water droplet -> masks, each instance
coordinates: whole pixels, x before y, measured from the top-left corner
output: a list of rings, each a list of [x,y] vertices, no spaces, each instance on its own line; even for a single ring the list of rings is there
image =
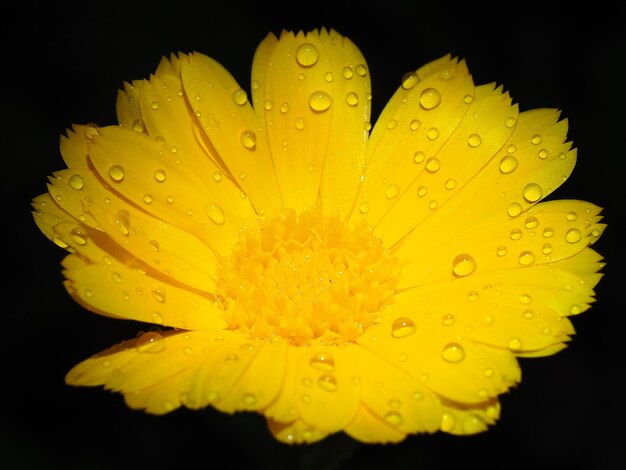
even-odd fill
[[[456,420],[455,419],[450,413],[446,412],[445,411],[442,415],[441,423],[440,425],[440,429],[445,432],[449,432],[453,430],[456,424]]]
[[[401,83],[402,88],[406,90],[409,90],[415,87],[419,82],[420,81],[418,76],[415,72],[411,71],[407,72],[402,76]]]
[[[205,206],[205,214],[209,217],[211,221],[217,225],[223,225],[225,222],[225,215],[223,210],[219,204],[215,203],[210,203]]]
[[[426,165],[425,166],[427,171],[431,173],[437,172],[440,168],[440,160],[435,157],[431,157],[426,161]]]
[[[391,335],[396,338],[404,338],[410,336],[416,332],[416,328],[415,324],[411,319],[404,317],[400,317],[393,321]]]
[[[403,419],[401,415],[398,412],[394,411],[390,411],[384,416],[385,421],[391,425],[395,426],[399,425],[403,423]]]
[[[231,96],[233,100],[238,106],[242,106],[246,104],[248,100],[246,91],[240,88],[234,91]]]
[[[68,183],[70,187],[76,190],[82,190],[84,186],[84,182],[83,178],[79,175],[75,174],[76,175],[73,175],[69,178]]]
[[[507,214],[511,217],[516,217],[521,213],[523,209],[521,205],[522,204],[516,203],[518,202],[513,202],[508,206],[507,210]]]
[[[518,165],[518,161],[516,157],[512,155],[507,155],[501,159],[499,167],[500,172],[504,174],[508,174],[512,172],[516,169]]]
[[[469,146],[474,148],[480,146],[482,142],[482,137],[481,139],[480,135],[473,133],[475,134],[471,134],[468,138],[468,144]]]
[[[449,314],[445,314],[442,319],[442,324],[445,326],[451,326],[455,323],[456,319],[455,320],[455,315],[451,313],[447,313]]]
[[[117,183],[118,183],[124,180],[125,174],[123,167],[120,165],[114,165],[109,168],[109,175],[112,180]]]
[[[472,256],[465,254],[458,254],[454,259],[452,263],[452,270],[454,275],[458,277],[462,277],[467,276],[471,274],[475,271],[476,267],[476,263]]]
[[[159,107],[159,103],[157,101],[153,101],[151,104],[151,107],[153,110],[157,110]]]
[[[550,255],[553,251],[553,249],[551,245],[547,243],[542,246],[542,250],[541,250],[544,255]]]
[[[439,131],[437,128],[433,127],[432,127],[427,130],[426,135],[429,140],[434,140],[438,138],[439,136]]]
[[[356,106],[358,103],[358,96],[357,94],[353,92],[349,92],[346,96],[346,103],[350,106]]]
[[[541,143],[542,141],[542,137],[539,135],[534,135],[531,139],[531,143],[535,145],[537,145]]]
[[[539,224],[539,222],[537,218],[533,216],[529,216],[531,217],[526,218],[525,223],[525,227],[528,229],[532,229],[536,228]]]
[[[342,74],[345,79],[351,79],[353,76],[353,70],[351,66],[347,66],[342,69]]]
[[[146,193],[143,195],[143,199],[144,203],[149,204],[151,204],[153,201],[153,197],[150,193]]]
[[[159,242],[156,240],[150,240],[148,243],[152,248],[155,252],[159,252],[160,248]]]
[[[465,357],[465,350],[460,344],[456,343],[448,343],[443,349],[441,354],[444,360],[451,363],[457,363],[462,361]]]
[[[467,299],[468,301],[473,302],[477,301],[479,298],[479,293],[475,291],[470,291],[468,294]]]
[[[366,202],[362,202],[359,207],[359,211],[363,214],[367,213],[369,210],[369,203]]]
[[[535,258],[534,254],[530,251],[526,250],[526,251],[521,252],[518,258],[519,265],[520,264],[526,266],[531,264],[535,262]]]
[[[242,144],[246,149],[250,150],[254,150],[256,147],[256,140],[257,138],[255,133],[251,130],[244,130],[240,135],[240,140]]]
[[[419,102],[421,107],[426,110],[430,110],[436,108],[441,102],[441,95],[439,91],[433,88],[425,88],[420,95]]]
[[[448,81],[452,79],[456,76],[456,69],[452,68],[454,69],[448,69],[441,72],[440,72],[439,76],[440,80],[444,81]]]
[[[496,253],[498,257],[502,257],[506,255],[507,254],[507,250],[506,246],[502,245],[501,245],[497,247]]]
[[[156,312],[156,311],[152,313],[152,323],[157,324],[163,324],[163,319],[162,315],[158,312]],[[141,295],[141,293],[138,294]]]
[[[152,294],[155,300],[160,303],[164,303],[166,298],[166,293],[164,288],[160,287],[159,287],[152,290]]]
[[[142,133],[143,133],[145,129],[143,122],[141,119],[135,119],[132,125],[133,132],[134,131]]]
[[[301,130],[305,128],[305,122],[303,118],[301,117],[297,119],[296,120],[294,123],[294,127],[299,130]]]
[[[572,211],[570,212],[568,212],[567,216],[566,214],[566,219],[569,221],[575,221],[578,217],[577,213]]]
[[[80,227],[76,227],[71,230],[70,235],[74,242],[78,245],[82,246],[86,245],[86,244],[88,240],[88,234],[86,230],[84,228]]]
[[[512,116],[505,119],[505,126],[508,128],[514,128],[517,122],[517,118],[516,118]]]
[[[273,104],[272,100],[268,100],[270,99],[266,100],[264,104],[264,108],[268,111],[272,109],[273,108]]]
[[[423,197],[428,193],[428,189],[426,186],[422,185],[418,187],[417,192],[418,197]]]
[[[548,151],[546,149],[543,149],[539,150],[538,154],[537,154],[539,158],[543,160],[547,158],[549,155]]]
[[[308,43],[302,43],[296,50],[295,57],[298,64],[303,67],[310,67],[316,64],[319,58],[319,54],[317,49],[314,44]]]
[[[130,231],[130,215],[128,211],[123,209],[123,210],[118,211],[116,215],[112,219],[114,224],[117,228],[120,233],[125,236],[129,235]]]
[[[391,130],[396,128],[398,123],[397,120],[393,119],[390,119],[387,123],[387,129]]]
[[[421,126],[421,121],[417,119],[412,119],[409,126],[410,130],[414,131],[418,130]]]
[[[423,162],[425,158],[425,154],[421,151],[416,151],[414,154],[413,158],[413,162],[416,164],[419,164]]]
[[[285,102],[283,102],[280,107],[280,109],[281,113],[285,114],[290,110],[290,106],[289,103]]]
[[[393,199],[398,196],[399,192],[399,186],[395,184],[390,184],[386,187],[385,192],[385,197],[388,199]]]
[[[326,72],[324,75],[324,79],[327,83],[331,83],[333,80],[333,74],[330,72]]]
[[[136,341],[135,346],[138,352],[151,354],[160,352],[164,350],[166,345],[162,335],[157,332],[146,332],[140,335]]]
[[[436,209],[437,205],[438,207],[438,203],[437,201],[433,199],[434,200],[429,201],[428,207],[432,210]]]
[[[524,198],[527,202],[532,203],[536,202],[541,199],[542,195],[542,190],[540,186],[536,183],[530,183],[525,186],[523,190],[523,194]]]
[[[519,240],[522,236],[522,232],[520,229],[516,228],[515,228],[510,231],[510,238],[513,240]]]
[[[448,190],[450,190],[454,189],[457,185],[457,183],[455,179],[449,178],[451,179],[446,180],[445,184],[445,188]]]
[[[256,404],[257,402],[257,398],[255,394],[251,393],[245,393],[242,397],[242,402],[247,406],[252,406]]]
[[[508,348],[512,350],[519,350],[521,349],[523,344],[521,340],[516,337],[510,338],[507,344]]]
[[[317,385],[321,388],[326,391],[332,392],[337,390],[337,381],[335,377],[330,374],[322,374],[317,381]]]
[[[330,107],[332,103],[332,98],[326,91],[319,90],[312,93],[309,98],[309,105],[312,110],[316,112],[322,112],[327,111]]]
[[[580,231],[576,228],[570,228],[566,233],[565,238],[568,243],[576,243],[582,239],[582,235]]]
[[[367,74],[367,67],[363,64],[358,64],[355,69],[358,76],[365,77]]]
[[[154,179],[158,182],[164,182],[166,179],[166,172],[162,169],[156,169],[154,173]]]
[[[464,96],[463,101],[466,104],[470,104],[474,99],[474,97],[473,96],[468,94]]]
[[[252,89],[255,90],[255,91],[260,89],[261,85],[260,81],[256,80],[253,80],[252,83]]]
[[[222,179],[222,175],[220,171],[217,170],[213,172],[212,177],[215,182],[220,182]]]
[[[328,353],[321,352],[314,355],[309,361],[309,365],[314,368],[321,371],[330,372],[334,370],[335,366],[334,358]]]

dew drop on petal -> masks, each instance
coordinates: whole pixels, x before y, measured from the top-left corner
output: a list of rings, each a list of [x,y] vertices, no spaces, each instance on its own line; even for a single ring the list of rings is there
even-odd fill
[[[451,190],[454,189],[457,185],[457,183],[455,179],[451,178],[445,181],[445,187],[447,190]]]
[[[505,119],[505,126],[508,128],[514,128],[517,122],[517,118],[516,118],[512,116]]]
[[[416,151],[414,154],[413,158],[413,162],[416,164],[419,164],[423,162],[425,158],[425,154],[421,151]]]
[[[540,159],[545,160],[549,155],[548,151],[546,149],[542,149],[540,150],[539,150],[538,154],[537,154]]]
[[[367,74],[367,67],[363,64],[358,64],[355,69],[358,76],[365,77]]]
[[[519,240],[522,236],[522,232],[520,229],[516,228],[515,228],[510,231],[510,238],[513,240]]]
[[[166,179],[166,172],[162,169],[157,169],[154,173],[154,178],[156,181],[161,183],[165,181]]]
[[[70,177],[68,181],[69,186],[73,189],[78,190],[82,190],[84,186],[84,182],[83,178],[79,175],[75,174]]]
[[[418,187],[417,192],[418,197],[423,197],[428,193],[428,189],[426,186],[422,185]]]
[[[86,230],[84,228],[80,227],[76,227],[71,230],[70,235],[73,241],[78,245],[83,246],[87,244],[88,238],[88,234]]]
[[[159,252],[160,248],[159,242],[156,240],[150,240],[148,243],[155,252]]]
[[[151,204],[153,201],[153,197],[150,193],[146,193],[143,195],[143,199],[144,203],[149,204]]]
[[[332,98],[326,91],[319,90],[312,93],[309,98],[309,105],[312,110],[316,112],[322,112],[326,111],[330,108],[332,103]]]
[[[434,140],[438,138],[439,136],[439,130],[433,126],[426,131],[426,135],[429,140]]]
[[[437,172],[440,168],[441,165],[439,160],[435,157],[431,157],[426,161],[426,165],[425,166],[427,171],[431,173]]]
[[[246,104],[248,100],[246,91],[240,88],[234,91],[231,96],[233,100],[238,106],[242,106]]]
[[[385,197],[388,199],[393,199],[397,197],[399,193],[399,186],[395,184],[390,184],[386,187],[385,192]]]
[[[473,133],[475,134],[471,134],[468,138],[468,145],[471,147],[475,147],[473,148],[480,146],[482,142],[482,137],[481,139],[480,135]]]
[[[112,180],[117,183],[122,182],[125,176],[125,172],[122,166],[120,165],[112,165],[109,169],[109,175]]]
[[[501,159],[499,167],[500,172],[504,174],[508,174],[512,172],[516,169],[518,165],[518,161],[516,157],[512,155],[507,155]]]
[[[419,83],[419,78],[418,76],[415,72],[411,71],[404,74],[401,80],[401,85],[403,89],[408,90],[412,89],[413,88]]]
[[[450,313],[446,314],[445,314],[442,319],[442,324],[445,326],[451,326],[455,323],[456,319],[454,314]]]
[[[414,131],[418,130],[421,126],[421,121],[417,119],[412,119],[409,126],[410,130]]]
[[[330,354],[321,352],[314,355],[309,361],[309,365],[314,368],[321,371],[330,372],[334,370],[335,366],[335,362],[333,357]]]
[[[523,190],[523,194],[524,198],[527,202],[532,203],[536,202],[541,199],[542,195],[542,190],[540,186],[536,183],[530,183],[525,186]]]
[[[317,49],[314,44],[308,43],[302,43],[296,50],[295,57],[298,64],[303,67],[310,67],[316,64],[319,58],[319,53]]]
[[[507,214],[511,217],[515,217],[522,213],[523,208],[522,208],[521,204],[517,203],[518,202],[514,202],[509,205],[507,209]]]
[[[452,263],[452,270],[455,276],[460,277],[468,276],[474,272],[476,268],[476,263],[473,257],[467,254],[458,254],[454,259]]]
[[[132,127],[133,131],[137,132],[142,133],[145,131],[145,128],[142,120],[141,119],[137,119],[133,122]]]
[[[521,340],[518,337],[514,337],[508,340],[507,347],[512,350],[519,350],[521,349],[523,344]]]
[[[218,170],[217,170],[213,172],[212,177],[215,182],[220,182],[222,179],[222,173]]]
[[[534,135],[531,139],[531,143],[535,145],[537,145],[541,143],[542,141],[542,137],[539,135]]]
[[[535,260],[535,256],[534,255],[531,251],[526,250],[522,252],[521,252],[518,258],[518,260],[519,264],[525,266],[533,264]]]
[[[410,336],[416,332],[416,328],[415,324],[411,319],[404,317],[400,317],[393,321],[391,333],[393,337],[398,338],[404,338]]]
[[[496,253],[498,257],[502,257],[506,255],[507,254],[507,250],[506,246],[502,245],[501,245],[497,247],[496,252]]]
[[[337,380],[333,375],[329,374],[322,374],[317,381],[317,385],[324,390],[330,392],[337,390]]]
[[[465,357],[465,350],[460,344],[456,343],[448,343],[443,349],[441,354],[444,360],[451,363],[457,363],[462,361]]]
[[[426,110],[430,110],[436,108],[441,102],[441,95],[439,91],[433,88],[427,88],[422,91],[419,99],[419,103],[422,108]]]
[[[256,141],[257,137],[254,131],[248,129],[243,131],[240,135],[240,140],[242,144],[246,149],[250,150],[254,150],[256,147]]]
[[[242,401],[245,405],[250,406],[254,406],[257,402],[257,398],[255,394],[251,393],[245,393],[242,397]]]
[[[390,411],[384,417],[385,421],[391,425],[396,426],[402,424],[404,420],[403,419],[401,414],[395,411]]]
[[[156,301],[160,303],[164,303],[166,298],[166,293],[164,288],[160,287],[153,289],[152,292],[153,297]]]
[[[360,213],[364,214],[368,212],[369,210],[369,203],[367,202],[362,202],[359,207],[359,209]]]
[[[455,418],[449,413],[447,412],[443,412],[441,420],[440,429],[445,432],[449,432],[455,428],[456,422]]]
[[[353,92],[349,92],[346,96],[346,102],[348,105],[353,107],[357,105],[358,103],[358,96],[357,94]]]
[[[342,70],[342,74],[345,79],[351,79],[353,76],[353,70],[351,66],[345,66]]]
[[[566,233],[565,238],[568,243],[576,243],[582,239],[582,235],[580,231],[576,228],[570,228]]]
[[[537,218],[533,216],[529,216],[525,221],[525,227],[528,229],[532,229],[536,228],[539,224],[539,222]]]
[[[156,332],[147,332],[142,334],[136,341],[135,346],[138,352],[151,354],[160,352],[165,349],[165,341],[160,333]]]
[[[223,210],[219,204],[215,203],[210,203],[205,206],[205,212],[211,221],[217,225],[223,225],[225,222],[225,214]]]

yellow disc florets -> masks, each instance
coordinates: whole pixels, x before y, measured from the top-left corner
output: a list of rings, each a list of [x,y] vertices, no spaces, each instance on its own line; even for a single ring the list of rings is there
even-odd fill
[[[353,341],[367,328],[378,321],[385,306],[391,302],[399,271],[398,260],[386,251],[380,239],[373,236],[366,225],[351,226],[336,217],[323,216],[319,211],[297,214],[293,211],[283,211],[279,215],[261,221],[259,230],[244,230],[240,241],[233,249],[231,256],[222,263],[220,269],[220,295],[224,298],[225,317],[231,329],[244,331],[255,339],[284,340],[293,345],[340,344]]]

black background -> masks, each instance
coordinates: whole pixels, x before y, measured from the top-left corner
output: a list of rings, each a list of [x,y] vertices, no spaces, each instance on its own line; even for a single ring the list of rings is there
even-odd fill
[[[625,17],[614,2],[595,1],[574,7],[573,2],[527,2],[477,3],[373,1],[324,3],[295,0],[287,4],[220,2],[191,3],[179,2],[47,2],[45,7],[27,2],[2,9],[2,168],[0,172],[2,195],[2,330],[0,374],[0,467],[8,469],[52,468],[85,469],[238,468],[297,469],[338,468],[491,469],[612,469],[625,462],[626,446],[622,379],[626,354],[623,325],[624,303],[618,295],[619,277],[625,261],[618,243],[623,238],[624,206],[624,101]],[[134,336],[142,325],[99,317],[79,307],[63,289],[60,262],[65,253],[39,234],[30,214],[30,200],[44,191],[47,175],[64,167],[58,149],[58,137],[73,123],[114,124],[115,95],[124,80],[144,78],[154,70],[161,56],[174,52],[200,51],[220,61],[247,90],[254,49],[269,31],[311,29],[323,26],[336,29],[356,42],[367,60],[372,76],[374,119],[397,87],[402,74],[449,52],[466,59],[477,84],[494,81],[505,86],[522,110],[538,107],[560,108],[570,124],[570,137],[578,148],[579,161],[570,180],[549,197],[585,199],[603,207],[608,229],[595,247],[608,261],[593,308],[573,320],[578,333],[568,349],[552,357],[522,361],[522,384],[502,397],[502,420],[486,433],[470,437],[455,437],[442,434],[411,436],[398,445],[361,445],[340,434],[313,446],[286,446],[275,441],[266,430],[263,418],[255,414],[224,415],[210,409],[199,412],[180,410],[160,418],[126,408],[121,396],[96,389],[66,387],[63,375],[77,362],[115,343]]]

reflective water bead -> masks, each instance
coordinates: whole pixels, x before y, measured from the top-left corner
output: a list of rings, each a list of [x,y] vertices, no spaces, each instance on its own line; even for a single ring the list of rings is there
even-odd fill
[[[535,145],[537,145],[541,143],[542,141],[542,137],[539,135],[534,135],[531,139],[531,143]]]
[[[225,222],[225,215],[223,210],[219,204],[215,203],[208,203],[205,208],[205,212],[211,221],[217,225],[223,225]]]
[[[250,150],[254,150],[256,147],[256,140],[257,138],[255,133],[251,130],[244,130],[240,135],[240,140],[242,144],[246,149]]]
[[[363,64],[359,64],[354,68],[358,76],[365,77],[367,74],[367,67]]]
[[[531,264],[535,262],[535,257],[533,253],[528,250],[524,250],[526,251],[521,252],[518,258],[519,265],[520,264],[526,266]]]
[[[145,129],[143,122],[141,119],[135,119],[132,125],[132,130],[141,133],[143,133]]]
[[[410,130],[414,131],[418,130],[421,126],[421,121],[417,119],[412,119],[409,126]]]
[[[280,107],[280,109],[281,113],[285,114],[290,110],[290,106],[289,103],[285,102],[283,102]]]
[[[476,267],[476,263],[474,259],[471,255],[465,254],[458,254],[454,259],[452,263],[452,270],[455,276],[459,277],[463,277],[467,276],[471,274],[475,271]]]
[[[142,334],[138,337],[136,341],[135,346],[138,351],[142,353],[149,353],[151,354],[160,352],[164,350],[166,345],[163,337],[160,333],[152,331],[154,332],[146,332]]]
[[[411,71],[404,74],[401,80],[401,85],[403,89],[408,90],[412,89],[413,88],[419,83],[419,78],[418,76],[415,72]]]
[[[392,325],[392,329],[391,333],[393,337],[398,338],[404,338],[410,336],[416,332],[416,328],[415,324],[411,319],[404,317],[400,317],[395,319]]]
[[[242,106],[246,104],[248,100],[246,91],[240,88],[234,91],[231,96],[233,100],[238,106]]]
[[[222,179],[222,173],[218,170],[217,170],[213,172],[212,177],[215,182],[220,182]]]
[[[510,238],[513,240],[519,240],[522,236],[522,232],[520,229],[516,228],[515,228],[510,231]]]
[[[528,229],[532,229],[536,228],[539,224],[539,222],[537,218],[533,216],[530,216],[526,218],[525,223],[525,227]]]
[[[159,103],[157,101],[153,101],[151,104],[151,107],[153,110],[157,110],[159,107]]]
[[[427,88],[422,91],[419,99],[419,103],[422,108],[426,110],[430,110],[436,108],[441,102],[441,95],[439,91],[433,88]]]
[[[441,165],[439,160],[435,157],[431,157],[426,161],[426,165],[425,166],[427,171],[431,173],[437,172],[440,168]]]
[[[565,238],[568,243],[576,243],[582,239],[582,233],[576,228],[570,228],[566,233]]]
[[[324,80],[329,83],[333,81],[333,74],[330,72],[326,72],[324,75]]]
[[[516,157],[512,155],[507,155],[501,159],[499,167],[500,172],[505,173],[503,174],[508,174],[512,172],[516,169],[518,165],[518,161]]]
[[[385,192],[385,197],[388,199],[393,199],[398,196],[399,192],[399,186],[396,184],[390,184],[386,187]]]
[[[510,338],[507,344],[508,348],[512,350],[519,350],[521,349],[523,344],[521,340],[516,337]]]
[[[158,182],[164,182],[166,179],[166,172],[162,169],[156,169],[154,173],[154,179]]]
[[[159,287],[152,290],[152,294],[154,299],[156,300],[160,303],[164,303],[166,298],[166,293],[164,288],[160,287]]]
[[[542,149],[540,150],[539,150],[538,154],[537,154],[540,159],[546,159],[549,155],[548,151],[546,149]]]
[[[297,118],[294,123],[294,127],[298,130],[303,130],[305,127],[305,120],[301,117],[299,118]]]
[[[454,189],[457,185],[457,183],[455,179],[451,178],[445,181],[445,187],[447,190],[451,190]]]
[[[473,302],[477,301],[479,298],[479,293],[475,291],[470,291],[468,294],[467,299],[468,301]]]
[[[120,165],[112,165],[109,169],[109,175],[112,180],[117,183],[118,183],[124,180],[125,174],[124,168]]]
[[[442,324],[445,326],[451,326],[455,323],[456,319],[454,314],[450,313],[446,314],[445,314],[442,319]]]
[[[143,199],[144,203],[149,204],[151,204],[153,201],[153,197],[150,193],[146,193],[143,195]]]
[[[358,96],[357,94],[353,92],[349,92],[346,96],[346,103],[350,106],[356,106],[358,103]]]
[[[71,230],[70,235],[73,241],[77,244],[81,246],[87,245],[86,244],[88,240],[88,234],[86,230],[82,227],[76,227]]]
[[[438,138],[439,136],[439,131],[437,128],[433,127],[432,127],[427,130],[426,135],[429,140],[434,140]]]
[[[552,245],[547,243],[542,246],[542,253],[545,255],[550,255],[553,251]]]
[[[345,66],[342,70],[342,74],[345,79],[351,79],[353,76],[353,70],[351,66]]]
[[[523,210],[522,206],[518,203],[514,202],[510,204],[509,205],[507,209],[507,214],[511,217],[515,217],[519,215],[522,211]]]
[[[316,64],[319,58],[319,53],[317,49],[314,44],[308,43],[302,43],[296,50],[295,57],[298,64],[303,67],[310,67]]]
[[[79,175],[75,174],[70,177],[68,181],[69,186],[73,189],[78,190],[82,190],[84,186],[84,182],[83,178]]]
[[[422,185],[418,187],[417,192],[418,197],[423,197],[428,193],[428,189],[426,186]]]
[[[391,411],[386,414],[384,418],[386,422],[392,425],[396,426],[402,424],[403,420],[402,416],[397,412],[395,411]]]
[[[554,230],[550,227],[546,227],[543,231],[543,235],[545,238],[549,238],[553,236],[554,234]]]
[[[150,240],[148,243],[155,252],[159,252],[160,248],[160,245],[158,241],[156,240]]]
[[[334,370],[335,366],[335,362],[333,357],[329,353],[319,352],[310,358],[309,365],[314,368],[321,371],[330,372]]]
[[[363,214],[367,213],[369,210],[369,203],[366,202],[362,202],[359,207],[359,211]]]
[[[312,93],[309,98],[309,105],[312,110],[316,112],[322,112],[327,111],[330,107],[332,103],[332,99],[330,95],[326,92],[322,90],[319,90]]]
[[[317,381],[317,385],[324,390],[329,392],[336,391],[338,386],[336,378],[330,374],[322,374]]]
[[[468,145],[471,147],[475,147],[473,148],[480,146],[482,142],[482,138],[478,134],[472,133],[468,138]]]
[[[501,245],[497,247],[496,252],[496,253],[498,257],[502,257],[506,255],[507,254],[507,250],[506,246],[502,245]]]
[[[419,164],[423,162],[425,158],[425,154],[421,151],[416,151],[413,156],[413,162],[417,164]]]
[[[566,219],[569,221],[575,221],[578,217],[577,213],[573,211],[569,212],[568,213],[566,216]]]
[[[511,116],[505,119],[505,127],[510,128],[516,127],[515,126],[517,122],[517,118]]]
[[[273,108],[273,104],[272,100],[267,99],[264,103],[264,106],[265,110],[269,111]]]
[[[523,192],[523,196],[526,201],[530,203],[536,202],[540,200],[542,196],[542,188],[536,183],[529,183],[524,187]]]

